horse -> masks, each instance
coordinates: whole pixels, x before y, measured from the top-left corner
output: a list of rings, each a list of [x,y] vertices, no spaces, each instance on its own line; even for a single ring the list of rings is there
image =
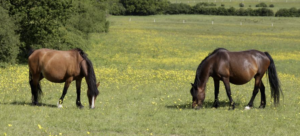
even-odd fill
[[[93,67],[92,62],[88,58],[86,53],[82,49],[78,48],[72,50],[64,51],[55,50],[43,48],[41,49],[34,50],[29,53],[28,61],[29,71],[29,83],[31,88],[32,98],[32,105],[38,105],[38,100],[40,100],[42,93],[40,82],[43,78],[45,78],[50,81],[56,83],[65,83],[62,94],[57,104],[58,108],[62,108],[63,101],[69,87],[70,83],[74,80],[76,80],[76,90],[77,94],[76,105],[80,108],[84,108],[80,101],[81,87],[82,78],[85,77],[88,88],[87,95],[89,100],[89,104],[90,108],[95,108],[95,101],[99,93],[98,89],[100,82],[96,83],[96,78]]]
[[[229,109],[235,109],[235,104],[231,95],[230,83],[238,85],[244,84],[248,82],[253,78],[255,79],[255,84],[253,92],[250,101],[245,108],[247,111],[253,107],[253,102],[257,93],[260,89],[261,95],[261,100],[259,108],[265,108],[266,104],[265,86],[262,81],[262,78],[267,71],[271,90],[271,95],[274,100],[275,107],[279,104],[280,96],[280,92],[283,96],[276,70],[274,61],[268,52],[263,52],[256,50],[249,50],[237,52],[231,52],[223,48],[217,48],[204,59],[199,65],[197,69],[195,78],[194,83],[195,84],[191,83],[192,87],[190,91],[192,98],[192,108],[197,109],[201,109],[205,98],[205,92],[206,84],[209,78],[212,77],[214,82],[214,89],[215,99],[213,104],[213,108],[218,108],[219,104],[218,96],[219,92],[219,85],[220,81],[223,81],[225,87],[226,93],[229,99],[230,103]]]

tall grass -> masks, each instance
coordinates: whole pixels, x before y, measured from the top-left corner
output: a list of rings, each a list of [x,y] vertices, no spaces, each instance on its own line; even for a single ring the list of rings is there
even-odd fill
[[[86,85],[83,80],[82,93],[82,101],[85,108],[81,110],[76,108],[75,102],[76,98],[75,83],[72,83],[64,100],[63,109],[54,107],[62,92],[63,84],[55,84],[43,79],[42,84],[44,95],[42,102],[44,106],[30,106],[31,96],[28,81],[28,69],[26,65],[14,65],[0,71],[1,78],[0,83],[0,135],[164,135],[281,135],[297,135],[300,124],[300,101],[299,82],[300,53],[299,39],[300,35],[299,24],[300,18],[231,17],[201,16],[189,16],[178,15],[174,16],[155,16],[141,17],[133,16],[119,17],[111,16],[107,19],[111,22],[110,32],[106,34],[90,34],[92,46],[86,51],[94,65],[97,78],[101,83],[100,88],[100,94],[95,102],[96,109],[92,110],[88,109],[88,100],[86,96]],[[244,106],[249,102],[254,85],[253,81],[241,86],[231,85],[233,98],[237,105],[235,110],[228,110],[228,100],[222,83],[220,89],[220,97],[221,107],[217,109],[211,109],[214,98],[214,89],[213,82],[209,80],[206,91],[206,98],[204,104],[204,109],[198,111],[191,109],[190,83],[194,81],[196,69],[199,63],[212,51],[219,46],[234,51],[253,49],[269,52],[273,57],[281,82],[284,96],[279,107],[274,107],[271,100],[269,85],[266,77],[262,78],[266,85],[267,105],[265,109],[258,109],[261,94],[257,94],[253,110],[245,111]],[[240,25],[241,20],[245,23]],[[182,23],[183,18],[186,22]],[[215,23],[211,24],[212,19]]]

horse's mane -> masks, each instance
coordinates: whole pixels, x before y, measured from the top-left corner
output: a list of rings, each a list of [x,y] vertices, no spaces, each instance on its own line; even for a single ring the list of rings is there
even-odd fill
[[[221,50],[226,50],[227,52],[227,49],[223,48],[218,48],[213,51],[214,52],[209,53],[209,55],[202,60],[197,69],[196,73],[195,82],[194,80],[194,85],[197,85],[197,87],[200,80],[200,77],[201,69],[203,65],[203,64],[207,59],[208,58],[217,52]]]
[[[92,96],[96,96],[100,93],[99,92],[97,88],[96,81],[96,77],[94,71],[93,65],[91,61],[88,59],[87,55],[82,49],[78,48],[74,49],[74,50],[78,51],[80,55],[81,55],[84,60],[86,60],[88,67],[88,75],[87,77],[89,81],[88,84],[88,86],[90,90],[88,95]]]

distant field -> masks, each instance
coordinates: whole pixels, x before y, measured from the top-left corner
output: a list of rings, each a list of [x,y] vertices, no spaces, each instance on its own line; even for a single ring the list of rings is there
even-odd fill
[[[226,8],[232,7],[236,8],[240,8],[239,5],[240,3],[244,3],[245,7],[243,8],[248,8],[250,7],[254,9],[257,8],[254,6],[262,2],[266,3],[269,7],[270,4],[272,4],[276,7],[270,8],[275,12],[280,9],[283,8],[288,8],[288,9],[293,7],[298,8],[300,7],[300,0],[168,0],[172,3],[185,3],[191,5],[195,5],[196,3],[203,2],[216,3],[218,7],[222,5],[220,4],[224,4]]]
[[[28,82],[28,65],[16,65],[0,70],[0,135],[67,135],[71,136],[94,135],[148,135],[158,136],[231,135],[252,135],[266,135],[277,136],[288,135],[295,136],[299,134],[300,120],[300,70],[300,18],[253,17],[185,15],[140,16],[109,16],[110,26],[110,32],[106,34],[90,34],[92,46],[86,51],[94,65],[97,78],[101,83],[100,88],[100,94],[96,101],[96,108],[92,110],[88,109],[88,101],[86,95],[86,84],[83,80],[82,93],[82,101],[85,107],[81,110],[77,109],[75,105],[76,96],[75,83],[72,83],[64,102],[64,109],[59,109],[55,107],[63,88],[63,84],[55,84],[43,79],[42,84],[44,95],[42,102],[43,106],[35,107],[30,105],[31,99],[30,88]],[[258,109],[261,94],[257,95],[253,109],[245,111],[244,106],[249,102],[253,88],[253,81],[241,86],[231,85],[233,98],[236,103],[236,110],[228,111],[228,100],[222,83],[220,89],[220,97],[221,107],[217,109],[212,109],[213,96],[213,83],[210,78],[207,86],[204,108],[198,111],[191,109],[190,83],[194,81],[196,68],[202,60],[212,51],[220,46],[232,51],[255,49],[269,52],[273,57],[279,76],[284,94],[280,107],[275,107],[271,102],[269,84],[266,77],[262,78],[266,86],[267,104],[266,109]]]

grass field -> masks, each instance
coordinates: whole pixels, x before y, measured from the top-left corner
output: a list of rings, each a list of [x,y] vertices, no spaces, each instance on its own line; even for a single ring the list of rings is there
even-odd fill
[[[131,16],[119,17],[111,16],[107,18],[111,22],[110,32],[106,34],[90,34],[92,46],[86,52],[94,65],[97,78],[101,83],[100,92],[95,104],[96,108],[92,110],[88,109],[88,101],[86,95],[86,83],[82,87],[82,101],[85,108],[81,110],[76,108],[75,102],[76,98],[75,83],[72,83],[63,103],[64,108],[60,109],[56,108],[56,104],[62,92],[63,84],[55,84],[43,79],[42,84],[44,95],[42,100],[43,106],[30,106],[31,96],[28,80],[28,65],[14,65],[0,70],[0,135],[67,135],[71,136],[94,135],[145,135],[168,136],[207,135],[292,135],[298,135],[300,124],[300,74],[299,70],[300,64],[300,18],[248,17],[234,17],[183,15],[176,15],[172,16],[151,16],[143,17]],[[233,98],[236,103],[236,110],[228,110],[228,100],[222,83],[220,89],[220,97],[221,107],[217,109],[211,108],[214,99],[212,78],[208,81],[204,109],[198,110],[191,109],[190,83],[194,82],[195,72],[198,65],[207,55],[217,47],[222,47],[232,51],[255,49],[269,52],[274,59],[281,83],[284,96],[279,107],[274,107],[270,97],[269,84],[265,76],[263,80],[266,86],[267,102],[266,109],[258,109],[260,98],[260,93],[256,98],[253,109],[246,111],[243,107],[249,102],[253,89],[253,81],[241,86],[231,85]]]
[[[256,5],[262,2],[266,3],[269,7],[270,4],[273,4],[274,6],[273,8],[269,8],[271,9],[275,12],[274,13],[280,9],[285,8],[289,9],[290,8],[292,7],[299,8],[300,4],[300,0],[168,0],[172,3],[183,3],[188,4],[193,6],[194,5],[201,2],[215,3],[217,6],[221,6],[221,4],[225,4],[223,5],[227,8],[233,7],[237,9],[241,8],[239,6],[240,3],[244,3],[245,7],[242,8],[247,8],[252,7],[250,8],[256,9]]]

